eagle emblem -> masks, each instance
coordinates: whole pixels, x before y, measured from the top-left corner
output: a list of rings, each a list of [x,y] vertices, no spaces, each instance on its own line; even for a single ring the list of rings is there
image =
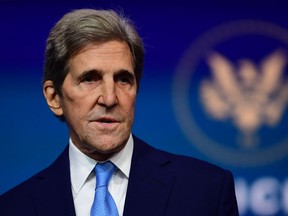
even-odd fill
[[[261,126],[266,125],[270,127],[276,126],[281,119],[288,101],[288,83],[284,76],[285,67],[287,63],[286,56],[283,50],[278,49],[267,56],[257,65],[251,59],[240,59],[236,66],[226,57],[217,52],[210,53],[207,58],[207,63],[212,74],[211,79],[206,79],[201,82],[200,87],[200,96],[205,110],[211,117],[220,121],[229,120],[238,128],[243,136],[243,146],[250,148],[255,146],[258,142],[253,137],[256,132]]]

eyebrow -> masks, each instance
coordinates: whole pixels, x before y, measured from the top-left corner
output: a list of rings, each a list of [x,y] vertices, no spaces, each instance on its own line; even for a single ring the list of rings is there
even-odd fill
[[[123,78],[127,80],[131,85],[134,85],[136,80],[136,77],[134,73],[127,70],[121,70],[117,71],[114,75],[114,79],[119,80],[123,79]]]
[[[90,70],[83,71],[78,77],[79,80],[81,80],[87,76],[92,74],[101,75],[103,74],[103,71],[95,69],[88,69]]]
[[[105,72],[101,70],[95,69],[89,69],[85,71],[84,71],[78,76],[77,80],[80,81],[84,79],[86,77],[90,75],[93,75],[102,76]],[[124,75],[129,76],[130,79],[134,79],[135,77],[135,76],[134,72],[132,72],[128,70],[124,69],[120,69],[120,70],[115,71],[113,76],[117,76],[116,77],[120,75]]]
[[[134,73],[130,71],[125,69],[121,69],[121,70],[116,71],[114,75],[114,76],[117,75],[115,76],[123,74],[127,75],[131,78],[134,78],[135,76],[135,74]]]

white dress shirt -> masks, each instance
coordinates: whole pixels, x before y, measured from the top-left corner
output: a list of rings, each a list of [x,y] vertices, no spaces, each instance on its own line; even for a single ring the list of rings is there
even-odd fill
[[[69,141],[69,149],[70,171],[72,191],[75,209],[77,216],[90,216],[90,211],[94,198],[96,183],[96,178],[94,168],[97,162],[80,151],[73,143],[71,139]],[[112,176],[108,186],[108,189],[112,196],[116,204],[118,210],[119,216],[123,215],[125,200],[126,196],[131,163],[134,142],[131,133],[129,139],[129,140],[123,149],[118,153],[112,156],[109,160],[117,166],[116,170]]]

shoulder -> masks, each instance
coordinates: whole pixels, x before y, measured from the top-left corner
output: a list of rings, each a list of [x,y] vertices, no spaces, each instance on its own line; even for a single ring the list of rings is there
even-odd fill
[[[181,205],[190,206],[183,210],[184,215],[188,210],[191,212],[198,212],[197,215],[238,215],[237,204],[234,186],[234,180],[231,172],[218,166],[208,162],[187,156],[178,155],[153,148],[144,142],[136,138],[135,141],[135,152],[145,161],[145,167],[149,167],[149,172],[155,175],[155,173],[160,173],[162,179],[169,179],[174,183],[171,183],[170,201],[171,199],[170,211],[179,213],[179,209],[177,206]],[[196,204],[191,206],[191,203]]]
[[[139,148],[139,151],[145,152],[145,157],[157,163],[163,163],[167,168],[173,172],[180,178],[190,179],[202,181],[210,182],[211,184],[226,181],[233,181],[232,173],[228,170],[224,169],[219,166],[193,157],[181,155],[174,154],[169,152],[157,149],[149,145],[143,141],[136,137],[134,137],[135,143],[135,148]]]
[[[6,211],[10,213],[11,212],[17,212],[19,209],[24,208],[26,213],[31,209],[31,212],[35,203],[33,203],[36,198],[36,196],[40,196],[44,194],[50,194],[48,193],[54,189],[56,182],[64,178],[69,178],[69,168],[64,168],[69,166],[69,162],[67,150],[66,148],[63,153],[49,166],[31,177],[13,188],[6,192],[0,196],[0,209],[1,213]],[[20,208],[14,208],[15,204]]]
[[[34,208],[33,196],[33,192],[37,187],[39,180],[39,173],[41,177],[41,172],[40,172],[21,183],[3,194],[0,197],[0,209],[1,215],[5,216],[12,215],[17,215],[18,213],[25,212],[25,215],[35,215]],[[14,207],[17,206],[17,208]]]

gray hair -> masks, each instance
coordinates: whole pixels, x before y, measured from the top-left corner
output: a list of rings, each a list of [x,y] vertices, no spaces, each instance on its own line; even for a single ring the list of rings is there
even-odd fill
[[[80,9],[68,13],[61,18],[52,29],[48,37],[47,41],[45,54],[44,73],[43,81],[52,80],[53,82],[56,93],[62,96],[61,88],[65,78],[69,71],[69,60],[83,48],[89,44],[99,44],[113,40],[117,40],[126,42],[130,49],[133,59],[135,76],[138,90],[142,74],[144,59],[144,46],[142,41],[135,28],[129,19],[123,16],[123,14],[118,14],[114,11],[108,10]]]

